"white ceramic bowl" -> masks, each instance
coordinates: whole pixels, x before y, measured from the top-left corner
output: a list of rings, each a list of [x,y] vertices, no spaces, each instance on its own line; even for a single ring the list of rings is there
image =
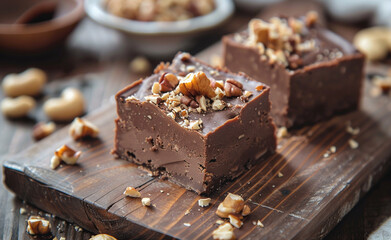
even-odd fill
[[[232,0],[215,0],[216,7],[214,11],[206,15],[185,20],[170,22],[145,22],[127,19],[116,16],[106,11],[104,4],[104,0],[85,0],[85,9],[89,17],[98,23],[110,28],[118,30],[128,35],[134,49],[145,54],[155,56],[161,56],[170,55],[180,50],[185,50],[191,43],[192,38],[198,34],[217,27],[230,17],[234,11],[234,5]]]

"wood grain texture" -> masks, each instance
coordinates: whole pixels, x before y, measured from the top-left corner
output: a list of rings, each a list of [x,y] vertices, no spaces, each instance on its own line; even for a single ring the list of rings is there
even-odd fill
[[[51,82],[48,88],[49,93],[55,95],[65,86],[73,80],[73,84],[78,84],[79,80],[84,79],[88,83],[82,85],[82,90],[93,98],[87,98],[88,104],[88,112],[106,103],[117,90],[128,83],[131,79],[138,78],[129,72],[127,63],[134,57],[134,52],[125,39],[109,29],[104,28],[90,21],[85,18],[63,47],[38,56],[23,56],[23,58],[0,55],[0,78],[8,73],[22,71],[28,67],[34,66],[42,68],[48,72]],[[337,239],[341,240],[348,239],[366,239],[369,234],[380,225],[382,221],[391,215],[391,208],[389,202],[391,198],[390,184],[391,180],[391,175],[390,172],[381,180],[380,184],[376,185],[338,225],[325,239]],[[66,239],[85,240],[89,239],[91,233],[78,227],[76,223],[66,221],[48,214],[17,198],[0,183],[0,239],[32,239],[26,232],[26,220],[29,215],[39,214],[51,220],[52,225],[57,227],[51,231],[57,238],[66,237]],[[1,133],[0,150],[0,155],[18,153],[34,143],[31,137],[31,128],[35,121],[47,120],[39,109],[31,118],[15,121],[11,121],[0,117],[0,129]],[[223,33],[237,31],[252,15],[245,12],[237,12],[233,18],[217,32],[213,34],[212,38],[208,37],[199,39],[200,45],[191,51],[193,54],[219,39]],[[327,25],[334,31],[350,40],[360,26],[344,25],[328,21]],[[294,6],[289,6],[285,8],[275,7],[273,11],[277,9],[287,9],[290,13],[293,7],[304,10],[311,4],[300,4],[295,1]],[[155,239],[160,235],[146,232],[137,236],[145,236],[150,239]],[[204,51],[199,55],[207,62],[210,57],[210,52]],[[21,207],[26,208],[27,215],[18,214]],[[261,15],[270,16],[269,9],[264,9]],[[4,157],[0,157],[0,164],[4,161]],[[3,179],[2,171],[0,171],[0,178]],[[65,199],[65,195],[61,195],[61,199]],[[216,53],[216,49],[210,51]],[[65,209],[64,212],[70,211]]]
[[[66,128],[31,147],[18,156],[12,156],[4,163],[5,184],[21,198],[41,209],[73,222],[94,233],[102,232],[111,234],[122,239],[136,238],[151,239],[171,237],[179,239],[209,239],[216,226],[215,222],[218,218],[214,213],[218,205],[224,198],[227,192],[231,192],[242,195],[250,205],[252,212],[246,219],[243,227],[235,232],[238,237],[250,239],[308,239],[324,237],[360,199],[382,175],[388,166],[388,160],[391,155],[391,104],[387,97],[371,98],[368,94],[368,85],[361,110],[337,117],[321,123],[292,132],[292,136],[281,141],[277,153],[250,170],[235,181],[225,185],[221,192],[213,193],[211,207],[199,208],[197,201],[199,196],[165,180],[152,178],[132,164],[124,161],[114,159],[110,154],[113,141],[113,120],[116,116],[114,103],[110,103],[86,117],[101,128],[100,138],[92,141],[75,142],[70,139]],[[56,148],[63,144],[67,144],[84,152],[77,166],[64,166],[54,171],[49,169],[49,160]],[[142,195],[150,197],[155,206],[151,208],[143,207],[139,199],[126,198],[122,193],[127,186],[133,186],[139,189]],[[360,133],[355,137],[345,131],[348,121],[352,126],[360,128]],[[354,139],[361,145],[356,149],[351,149],[348,143],[349,139]],[[328,157],[323,156],[334,145],[338,151]],[[251,222],[261,220],[266,228],[255,227]],[[191,226],[187,227],[183,224],[190,222]],[[281,172],[283,177],[277,176]],[[189,210],[190,214],[184,215]]]

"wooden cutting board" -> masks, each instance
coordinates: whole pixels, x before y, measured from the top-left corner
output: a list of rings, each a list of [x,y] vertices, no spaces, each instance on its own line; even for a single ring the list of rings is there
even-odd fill
[[[337,117],[315,125],[292,131],[290,137],[280,140],[277,153],[264,161],[234,181],[226,184],[222,191],[213,193],[210,207],[202,208],[198,206],[199,196],[166,180],[151,177],[131,163],[114,159],[110,152],[113,145],[113,134],[115,113],[115,103],[112,102],[88,115],[87,119],[98,125],[101,131],[99,139],[75,142],[69,138],[67,127],[15,156],[9,156],[3,167],[5,177],[4,182],[16,195],[37,207],[69,221],[73,222],[94,233],[107,233],[122,239],[163,239],[167,238],[188,239],[211,239],[212,231],[217,228],[215,210],[228,192],[242,195],[251,208],[252,213],[244,219],[243,227],[234,231],[239,239],[303,239],[320,238],[326,235],[375,183],[387,169],[391,155],[391,102],[387,96],[375,97],[368,96],[372,84],[367,79],[361,110]],[[54,171],[50,169],[49,162],[54,150],[63,144],[67,144],[84,152],[76,166],[63,166]],[[154,206],[149,208],[143,207],[140,200],[124,197],[123,192],[127,186],[137,187],[144,197],[150,197]],[[360,129],[360,133],[354,136],[346,131],[347,124]],[[353,150],[348,143],[351,138],[359,143],[359,147]],[[215,51],[210,49],[198,55],[204,59]],[[264,224],[264,229],[252,224],[259,220]],[[336,147],[336,153],[329,153],[332,146]]]

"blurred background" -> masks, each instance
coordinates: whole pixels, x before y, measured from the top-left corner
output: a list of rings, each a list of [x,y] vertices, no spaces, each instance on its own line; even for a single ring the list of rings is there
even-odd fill
[[[59,96],[62,90],[68,87],[74,87],[82,91],[86,101],[85,115],[112,100],[112,96],[120,89],[141,77],[147,76],[160,61],[169,61],[179,50],[187,51],[216,66],[221,65],[219,41],[223,35],[245,29],[249,20],[255,17],[267,19],[273,16],[300,16],[311,10],[318,11],[319,23],[353,42],[357,32],[370,27],[379,26],[384,34],[389,34],[391,26],[391,1],[387,0],[306,0],[167,0],[14,0],[12,1],[0,1],[0,79],[11,73],[19,73],[31,67],[42,69],[46,73],[48,81],[41,93],[35,97],[38,106],[23,117],[14,120],[0,115],[0,155],[4,156],[17,153],[34,143],[32,136],[33,127],[38,123],[50,121],[41,107],[48,98]],[[366,239],[391,213],[391,173],[389,172],[360,202],[325,239]],[[29,239],[25,234],[25,224],[26,216],[19,213],[21,206],[31,212],[39,211],[17,199],[0,184],[0,239]],[[53,218],[54,223],[61,225],[61,235],[69,239],[88,239],[91,234],[77,229],[71,224]],[[390,65],[391,39],[389,45],[376,56],[370,59],[372,66]],[[66,125],[67,121],[57,124],[58,128]],[[4,99],[3,91],[0,95]]]

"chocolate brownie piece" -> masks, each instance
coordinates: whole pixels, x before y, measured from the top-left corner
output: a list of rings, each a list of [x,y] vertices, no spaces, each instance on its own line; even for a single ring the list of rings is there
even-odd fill
[[[224,182],[234,179],[252,166],[261,162],[261,158],[274,152],[276,147],[275,127],[269,115],[270,107],[269,95],[270,87],[253,80],[243,74],[233,74],[227,71],[216,69],[203,63],[186,53],[179,53],[171,65],[163,64],[157,67],[154,74],[144,80],[140,80],[118,92],[116,96],[118,117],[115,121],[116,125],[114,153],[121,158],[141,165],[155,175],[166,175],[173,181],[200,194],[210,192],[219,188]]]
[[[277,125],[289,127],[314,123],[328,118],[336,114],[358,109],[363,83],[364,56],[349,43],[341,37],[323,28],[316,26],[316,13],[310,12],[305,17],[295,18],[273,18],[266,22],[257,18],[250,21],[248,30],[240,33],[233,34],[223,37],[224,53],[224,63],[226,67],[235,72],[242,71],[257,80],[269,85],[271,89],[271,97],[272,106],[271,113]]]

